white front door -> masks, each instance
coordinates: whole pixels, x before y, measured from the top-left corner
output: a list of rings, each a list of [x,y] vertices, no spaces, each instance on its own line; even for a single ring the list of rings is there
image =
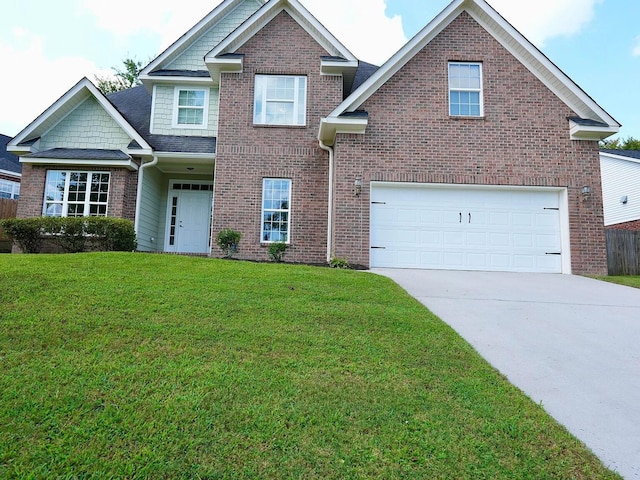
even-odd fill
[[[383,267],[562,273],[562,244],[559,191],[541,188],[523,189],[451,187],[409,184],[374,184],[372,188],[370,263],[372,267]]]
[[[210,253],[210,233],[212,206],[212,192],[209,185],[195,184],[184,182],[178,184],[174,184],[170,187],[166,250],[171,252],[182,253]],[[179,185],[178,190],[175,186]]]

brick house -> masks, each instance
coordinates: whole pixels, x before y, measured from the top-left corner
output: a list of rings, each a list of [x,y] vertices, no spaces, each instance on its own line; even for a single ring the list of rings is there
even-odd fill
[[[361,266],[578,273],[607,273],[598,142],[619,130],[619,124],[483,0],[455,0],[380,68],[358,60],[296,0],[226,0],[141,71],[142,86],[104,97],[88,79],[83,79],[24,130],[9,144],[25,166],[18,216],[61,215],[111,215],[134,219],[140,251],[221,254],[211,239],[224,227],[242,232],[238,258],[266,260],[266,247],[273,241],[288,242],[287,262],[324,263],[335,256]]]

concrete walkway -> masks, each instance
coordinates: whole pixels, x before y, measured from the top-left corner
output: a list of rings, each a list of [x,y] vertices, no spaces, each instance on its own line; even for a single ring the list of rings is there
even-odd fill
[[[373,269],[374,273],[390,277],[452,327],[497,369],[582,441],[610,468],[618,472],[627,479],[640,480],[640,290],[577,276],[561,275],[388,269]]]

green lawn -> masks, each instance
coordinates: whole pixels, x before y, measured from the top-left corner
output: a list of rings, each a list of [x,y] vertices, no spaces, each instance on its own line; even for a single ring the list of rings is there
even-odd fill
[[[366,478],[467,479],[574,479],[616,478],[587,449],[487,364],[457,334],[388,279],[364,272],[186,257],[121,253],[117,254],[33,255],[2,255],[0,263],[0,478],[186,478],[260,478],[343,479]]]
[[[601,277],[596,277],[600,280],[609,281],[607,282],[615,283],[632,287],[636,288],[640,288],[640,276],[605,276]]]

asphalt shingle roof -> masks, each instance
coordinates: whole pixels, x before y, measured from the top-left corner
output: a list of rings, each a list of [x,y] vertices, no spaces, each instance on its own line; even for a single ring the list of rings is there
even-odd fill
[[[131,157],[120,150],[88,149],[53,148],[52,149],[36,153],[25,155],[25,158],[61,159],[104,160],[126,160]]]
[[[0,134],[0,170],[3,170],[18,173],[22,173],[22,166],[19,162],[19,158],[18,156],[7,151],[7,145],[12,138],[6,135]]]
[[[640,150],[629,150],[609,149],[601,149],[600,151],[602,152],[620,156],[624,156],[640,160]]]

